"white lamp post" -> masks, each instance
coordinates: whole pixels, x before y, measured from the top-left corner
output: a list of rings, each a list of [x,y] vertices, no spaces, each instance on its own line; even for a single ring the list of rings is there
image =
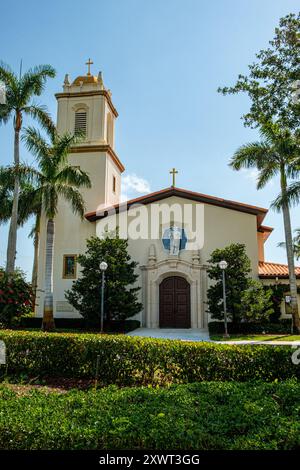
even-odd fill
[[[228,266],[228,263],[224,260],[223,260],[218,263],[219,267],[222,271],[223,291],[223,298],[224,318],[224,322],[225,332],[224,337],[229,337],[227,323],[227,317],[226,298],[226,294],[225,275],[225,271]]]
[[[101,326],[100,331],[101,329],[101,333],[103,333],[104,313],[104,295],[105,277],[105,271],[107,270],[108,264],[104,261],[103,260],[100,264],[100,268],[102,275],[101,294],[101,314],[100,318]]]
[[[289,305],[290,305],[292,299],[290,295],[286,295],[285,298],[285,303]],[[294,330],[293,320],[293,316],[291,316],[291,334],[293,334]]]

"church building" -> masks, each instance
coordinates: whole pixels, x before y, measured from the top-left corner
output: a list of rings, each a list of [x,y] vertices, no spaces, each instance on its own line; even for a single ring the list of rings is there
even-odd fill
[[[139,295],[143,308],[136,318],[140,321],[142,326],[150,328],[195,328],[206,330],[209,319],[206,303],[206,294],[209,283],[207,272],[207,262],[213,250],[225,247],[233,243],[245,244],[247,254],[251,261],[252,277],[265,283],[288,282],[288,266],[265,262],[264,245],[273,229],[264,225],[267,209],[176,187],[176,170],[172,169],[173,184],[166,188],[129,201],[121,201],[121,179],[125,168],[115,149],[115,123],[118,113],[113,103],[110,90],[105,88],[101,73],[96,76],[90,74],[90,61],[87,75],[79,76],[73,81],[66,75],[62,92],[55,94],[58,103],[57,120],[58,133],[81,131],[85,136],[84,141],[72,148],[68,161],[88,173],[92,184],[91,188],[82,190],[86,206],[85,219],[81,220],[63,200],[59,202],[55,225],[53,286],[55,317],[78,317],[79,315],[65,299],[65,292],[81,274],[75,258],[86,250],[86,240],[92,236],[103,236],[105,231],[119,227],[120,235],[128,239],[128,250],[133,260],[137,261],[138,284],[141,288]],[[43,316],[43,294],[45,275],[46,218],[41,220],[40,251],[38,273],[38,303],[36,315]],[[300,278],[300,267],[296,273]]]

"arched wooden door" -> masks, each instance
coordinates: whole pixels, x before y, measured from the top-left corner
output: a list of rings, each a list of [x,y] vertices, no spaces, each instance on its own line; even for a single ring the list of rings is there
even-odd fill
[[[184,278],[176,276],[166,278],[162,281],[159,287],[159,324],[161,328],[191,328],[190,307],[190,285]]]

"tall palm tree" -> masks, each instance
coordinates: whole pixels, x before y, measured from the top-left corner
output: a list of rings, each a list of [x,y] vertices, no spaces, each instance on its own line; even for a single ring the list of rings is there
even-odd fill
[[[38,255],[39,251],[40,229],[40,223],[41,217],[42,205],[41,201],[36,198],[36,188],[29,180],[21,189],[20,195],[19,208],[19,215],[18,219],[20,225],[24,225],[25,221],[26,223],[30,217],[34,216],[34,223],[29,235],[30,238],[33,238],[34,252],[32,271],[32,278],[31,282],[33,294],[33,305],[37,304],[36,303],[37,286],[38,270]]]
[[[46,252],[44,298],[43,329],[50,332],[55,327],[53,315],[53,256],[55,225],[55,218],[57,211],[59,198],[62,198],[70,204],[74,213],[82,217],[84,214],[84,201],[79,189],[83,187],[91,187],[89,176],[79,168],[69,165],[67,159],[70,148],[80,141],[81,137],[68,134],[60,135],[56,133],[51,134],[51,140],[49,143],[41,134],[41,133],[33,128],[27,128],[24,133],[24,139],[29,150],[35,155],[38,168],[33,172],[35,179],[35,184],[36,188],[31,194],[31,203],[34,207],[41,203],[42,213],[47,217]]]
[[[7,64],[0,63],[0,81],[3,82],[5,89],[5,102],[0,102],[0,123],[7,123],[11,117],[13,118],[14,134],[14,164],[17,169],[20,163],[20,133],[22,128],[23,116],[27,115],[38,121],[40,125],[53,133],[54,127],[49,115],[44,107],[33,102],[32,100],[34,96],[40,96],[44,89],[47,78],[56,76],[54,68],[49,65],[41,65],[28,70],[25,74],[17,76]],[[9,274],[13,272],[15,267],[16,247],[17,241],[18,209],[20,186],[20,181],[17,173],[14,183],[12,212],[11,214],[7,250],[6,272]]]
[[[291,200],[289,194],[288,179],[299,176],[299,166],[300,144],[299,136],[286,129],[282,129],[278,124],[271,122],[267,122],[262,125],[260,131],[261,137],[261,141],[246,144],[240,147],[234,154],[230,162],[230,166],[237,171],[243,168],[255,168],[258,170],[257,189],[261,189],[272,179],[278,175],[280,179],[280,193],[277,199],[272,203],[272,207],[277,210],[281,210],[283,215],[286,249],[288,264],[291,299],[291,307],[294,325],[298,333],[300,333],[300,321],[297,298],[297,289],[294,260],[293,242],[289,207]]]

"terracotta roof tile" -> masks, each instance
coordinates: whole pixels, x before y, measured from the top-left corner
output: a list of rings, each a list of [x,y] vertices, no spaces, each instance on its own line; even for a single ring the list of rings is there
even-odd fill
[[[288,266],[283,264],[268,262],[264,262],[260,261],[258,269],[260,279],[261,278],[272,278],[276,277],[281,278],[288,278]],[[295,267],[296,277],[300,276],[300,267]]]

